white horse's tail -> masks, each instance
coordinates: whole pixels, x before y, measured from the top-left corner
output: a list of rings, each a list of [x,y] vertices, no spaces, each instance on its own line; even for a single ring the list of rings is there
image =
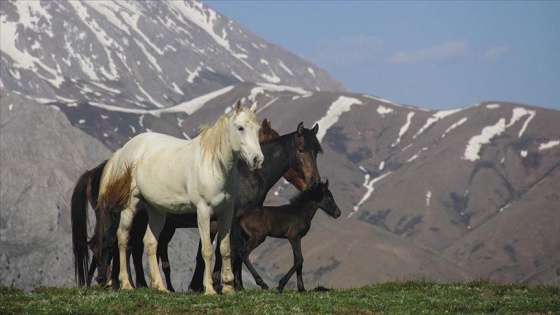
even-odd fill
[[[103,248],[103,237],[112,223],[113,213],[122,211],[128,204],[132,190],[133,173],[133,169],[132,165],[126,165],[120,170],[115,164],[115,154],[108,160],[103,173],[99,189],[99,196],[96,210],[99,215],[95,233],[97,237],[96,241],[99,248]]]

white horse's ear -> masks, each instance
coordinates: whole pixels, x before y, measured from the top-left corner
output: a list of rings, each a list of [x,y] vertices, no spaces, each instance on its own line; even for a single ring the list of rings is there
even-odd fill
[[[257,108],[257,103],[256,101],[254,102],[253,103],[250,109],[251,109],[251,111],[255,112]]]
[[[239,113],[242,109],[241,99],[238,99],[236,103],[235,108],[236,114],[240,114]]]

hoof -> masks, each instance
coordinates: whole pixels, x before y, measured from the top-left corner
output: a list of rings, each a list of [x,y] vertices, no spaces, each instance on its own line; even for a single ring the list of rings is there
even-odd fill
[[[222,289],[222,293],[225,294],[231,294],[235,293],[235,290],[233,286],[231,285],[224,285]]]
[[[121,287],[122,290],[133,290],[132,284],[131,286],[128,282],[128,284],[123,284]]]
[[[204,295],[215,295],[218,293],[214,290],[208,290],[204,292]]]
[[[164,287],[159,287],[155,289],[159,290],[158,291],[162,292],[169,293],[170,291]]]

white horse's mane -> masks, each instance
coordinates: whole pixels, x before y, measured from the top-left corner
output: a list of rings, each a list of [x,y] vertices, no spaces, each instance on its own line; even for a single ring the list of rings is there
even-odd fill
[[[224,163],[224,157],[222,153],[221,148],[224,136],[227,126],[228,119],[231,117],[232,113],[229,113],[222,116],[213,126],[207,125],[201,125],[200,141],[200,145],[202,149],[203,153],[203,158],[209,156],[212,163],[216,158],[220,163]]]
[[[252,111],[247,108],[240,106],[235,110],[225,114],[212,126],[205,124],[200,126],[201,133],[199,134],[200,138],[200,143],[203,153],[203,158],[210,157],[210,161],[214,162],[217,158],[220,163],[224,163],[224,158],[222,150],[222,144],[224,140],[226,129],[227,129],[228,121],[234,113],[239,114],[242,110],[246,113],[248,118],[255,123],[259,124],[257,117]]]

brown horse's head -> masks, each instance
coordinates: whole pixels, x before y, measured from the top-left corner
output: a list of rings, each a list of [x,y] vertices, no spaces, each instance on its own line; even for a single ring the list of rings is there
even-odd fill
[[[318,170],[317,161],[317,154],[323,152],[319,141],[316,136],[319,127],[317,123],[312,129],[305,129],[302,121],[298,126],[294,137],[295,153],[299,162],[294,165],[290,162],[292,172],[288,176],[284,175],[288,181],[289,181],[301,191],[320,182],[321,178]]]
[[[318,129],[318,124],[311,131],[311,132],[303,127],[303,123],[298,124],[298,131],[294,142],[296,146],[296,154],[300,157],[296,160],[302,161],[297,169],[290,167],[283,175],[284,178],[300,191],[307,189],[308,185],[308,179],[313,183],[320,181],[320,176],[316,164],[316,154],[323,151],[316,140],[316,136]],[[279,136],[278,132],[271,127],[271,122],[264,118],[259,135],[259,140],[261,143],[268,140],[273,139]],[[304,134],[305,129],[308,134],[308,144],[306,148],[306,138]]]

